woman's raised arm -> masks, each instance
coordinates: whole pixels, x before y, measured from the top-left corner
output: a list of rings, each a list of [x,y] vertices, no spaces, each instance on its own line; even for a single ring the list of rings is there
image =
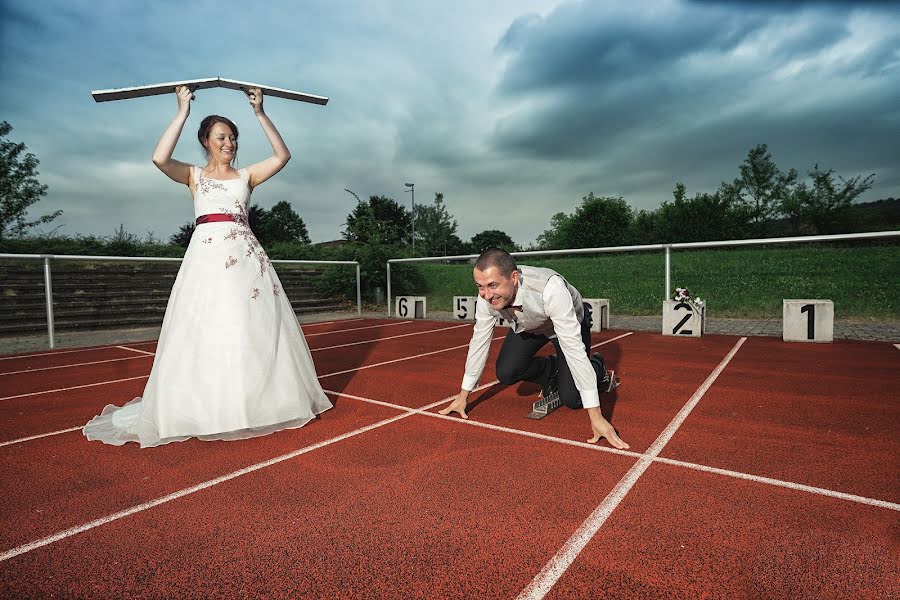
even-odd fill
[[[152,161],[161,171],[174,181],[190,186],[191,170],[191,165],[173,159],[172,155],[190,111],[190,102],[193,97],[193,92],[185,86],[178,86],[176,90],[178,105],[178,112],[161,137],[153,154]]]

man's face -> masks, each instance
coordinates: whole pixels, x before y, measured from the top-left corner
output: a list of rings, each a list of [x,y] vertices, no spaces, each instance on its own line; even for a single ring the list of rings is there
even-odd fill
[[[479,295],[489,303],[492,309],[497,310],[505,308],[511,304],[515,298],[518,286],[518,271],[513,271],[510,277],[505,277],[501,275],[497,267],[491,266],[484,270],[474,269],[474,279],[479,291]]]

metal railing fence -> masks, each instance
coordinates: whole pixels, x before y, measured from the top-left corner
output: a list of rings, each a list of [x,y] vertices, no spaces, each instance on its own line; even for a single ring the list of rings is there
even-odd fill
[[[862,233],[753,239],[642,245],[593,248],[514,252],[510,254],[515,257],[526,256],[550,256],[651,251],[663,251],[665,258],[664,275],[665,285],[663,300],[668,300],[671,292],[671,250],[748,246],[777,244],[849,241],[868,240],[900,237],[900,231],[883,231]],[[478,258],[478,254],[391,259],[386,262],[387,288],[387,316],[391,316],[391,263],[436,262],[473,259]]]
[[[39,259],[43,261],[44,280],[47,322],[48,342],[51,349],[55,348],[55,340],[51,267],[51,260],[55,259],[64,260],[106,262],[181,262],[184,258],[164,257],[130,257],[108,256],[70,255],[36,254],[14,254],[0,253],[0,259],[13,259],[34,260]],[[361,287],[360,266],[358,261],[289,260],[288,260],[271,260],[273,264],[349,265],[356,265],[357,314],[361,316]]]

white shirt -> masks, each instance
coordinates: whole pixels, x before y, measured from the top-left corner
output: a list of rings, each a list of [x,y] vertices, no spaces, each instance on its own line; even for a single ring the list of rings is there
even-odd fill
[[[600,405],[596,374],[585,351],[581,335],[581,322],[578,315],[584,315],[583,310],[576,310],[574,294],[581,303],[580,295],[558,274],[551,275],[542,290],[528,290],[521,280],[537,270],[520,264],[520,282],[516,297],[510,306],[522,306],[523,312],[510,310],[494,311],[486,300],[479,296],[476,301],[475,325],[469,347],[461,389],[471,391],[477,386],[486,363],[494,327],[499,316],[512,322],[514,332],[528,331],[556,337],[572,374],[584,408],[596,407]],[[527,321],[533,325],[537,321],[539,325],[526,328],[517,325],[519,321]],[[536,294],[535,298],[525,298],[529,293]]]

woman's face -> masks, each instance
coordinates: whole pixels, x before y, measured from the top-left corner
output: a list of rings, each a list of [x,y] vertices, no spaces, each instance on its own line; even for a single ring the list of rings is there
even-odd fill
[[[237,141],[231,129],[225,124],[221,122],[217,122],[212,127],[204,144],[209,154],[210,160],[220,163],[229,163],[233,160],[234,156],[237,151]]]

